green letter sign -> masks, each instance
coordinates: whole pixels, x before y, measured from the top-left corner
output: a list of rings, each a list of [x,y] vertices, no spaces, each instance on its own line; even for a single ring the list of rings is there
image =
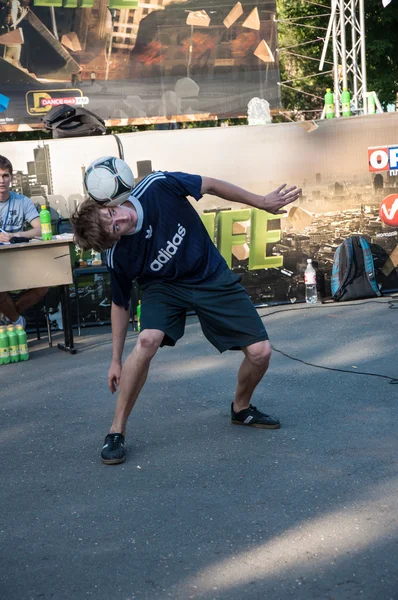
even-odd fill
[[[210,213],[202,213],[201,215],[201,219],[212,241],[214,242],[215,226],[215,214],[217,213],[212,212]]]
[[[278,242],[281,238],[281,229],[268,231],[268,221],[278,219],[279,217],[258,209],[253,209],[251,216],[251,236],[250,243],[249,270],[254,270],[264,268],[278,268],[283,266],[283,256],[266,256],[266,244]]]
[[[232,261],[232,247],[238,245],[242,245],[246,243],[246,234],[241,234],[233,235],[233,222],[243,222],[250,219],[250,208],[241,210],[221,211],[218,216],[218,248],[220,252],[225,259],[229,267],[231,267]]]

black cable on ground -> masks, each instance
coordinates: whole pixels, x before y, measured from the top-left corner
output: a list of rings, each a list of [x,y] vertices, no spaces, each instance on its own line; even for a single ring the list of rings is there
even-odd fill
[[[282,312],[294,312],[298,310],[302,310],[323,309],[332,307],[342,307],[361,306],[364,304],[373,303],[389,305],[389,308],[394,309],[398,308],[398,296],[392,296],[392,299],[387,301],[388,302],[377,300],[369,300],[364,302],[339,304],[333,303],[326,303],[319,305],[306,306],[277,310],[266,314],[260,315],[262,319]],[[294,357],[271,345],[273,350],[289,359],[306,365],[311,367],[356,375],[360,375],[376,377],[386,379],[388,380],[389,384],[398,384],[398,378],[395,378],[380,374],[357,371],[352,371],[344,369],[328,367],[311,363],[296,357]]]
[[[382,378],[388,379],[390,384],[398,384],[398,379],[388,376],[379,374],[363,372],[359,371],[351,371],[343,369],[328,367],[320,365],[317,365],[289,355],[280,350],[273,346],[272,347],[273,350],[290,359],[304,364],[315,368],[352,374],[355,375],[364,375]]]

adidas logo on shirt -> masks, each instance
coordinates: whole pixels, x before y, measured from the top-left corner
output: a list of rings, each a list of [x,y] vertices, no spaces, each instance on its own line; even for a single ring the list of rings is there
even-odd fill
[[[172,257],[176,254],[183,239],[186,234],[186,230],[182,225],[178,224],[178,228],[177,232],[173,237],[171,241],[167,241],[166,248],[161,248],[158,253],[157,257],[150,265],[151,270],[157,272],[161,270],[166,263],[170,261]]]

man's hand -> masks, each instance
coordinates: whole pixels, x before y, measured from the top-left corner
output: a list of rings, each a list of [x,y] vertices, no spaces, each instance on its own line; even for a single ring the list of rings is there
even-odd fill
[[[108,386],[112,394],[116,392],[119,385],[122,369],[122,365],[120,361],[113,360],[110,366],[108,373]]]
[[[282,214],[288,212],[282,208],[297,200],[300,196],[301,190],[294,186],[287,188],[286,187],[287,184],[283,184],[275,190],[264,196],[263,206],[258,207],[272,214]]]
[[[4,233],[0,231],[0,242],[9,242],[13,234]]]

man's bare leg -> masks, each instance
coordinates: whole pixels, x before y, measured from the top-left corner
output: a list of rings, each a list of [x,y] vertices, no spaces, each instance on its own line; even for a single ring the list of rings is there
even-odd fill
[[[238,380],[232,409],[235,414],[231,416],[234,424],[239,424],[272,429],[280,427],[279,420],[254,409],[250,408],[250,401],[254,391],[268,369],[271,355],[271,345],[269,340],[257,343],[242,349],[245,355],[238,373]],[[241,411],[244,411],[240,417],[236,415]]]
[[[35,305],[47,294],[49,287],[41,287],[27,290],[21,295],[15,303],[16,310],[18,311],[19,315],[21,314]]]
[[[252,345],[242,349],[245,355],[238,373],[238,379],[234,401],[234,408],[235,412],[245,409],[249,407],[251,398],[254,391],[268,369],[271,355],[271,346],[269,341],[264,341]]]
[[[125,433],[127,421],[142,388],[146,381],[151,361],[158,349],[164,337],[164,333],[158,330],[144,330],[139,336],[135,348],[128,357],[123,365],[117,399],[114,417],[112,425],[110,429],[110,433]]]
[[[11,322],[17,321],[20,315],[12,298],[7,292],[0,292],[0,312],[4,314]]]

